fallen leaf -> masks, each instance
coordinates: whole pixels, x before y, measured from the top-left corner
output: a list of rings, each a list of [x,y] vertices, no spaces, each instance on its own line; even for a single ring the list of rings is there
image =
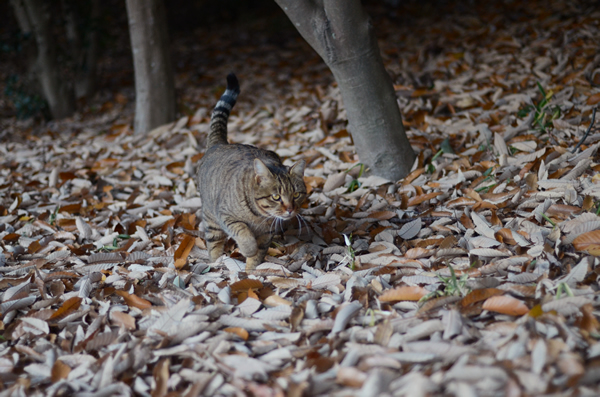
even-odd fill
[[[82,298],[78,297],[72,297],[67,300],[62,304],[60,308],[55,311],[50,317],[49,320],[59,320],[66,317],[76,311],[80,306]]]
[[[384,302],[407,301],[417,301],[429,293],[426,289],[416,286],[402,286],[394,289],[388,290],[378,297],[379,301]]]
[[[174,263],[175,268],[180,269],[184,267],[187,262],[187,259],[195,243],[195,238],[189,234],[185,234],[183,239],[179,246],[174,255],[175,265]]]
[[[135,307],[142,310],[152,307],[152,304],[148,300],[141,298],[134,294],[129,294],[128,292],[120,290],[116,290],[115,293],[120,296],[124,299],[126,304],[129,306]]]
[[[523,315],[529,312],[529,308],[521,301],[512,297],[505,295],[500,296],[494,296],[486,300],[483,305],[482,308],[489,311],[493,311],[498,313],[505,314],[513,316],[518,316]]]

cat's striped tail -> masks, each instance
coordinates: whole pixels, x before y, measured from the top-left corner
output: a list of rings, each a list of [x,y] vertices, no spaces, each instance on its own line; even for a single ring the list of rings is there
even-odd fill
[[[239,84],[236,76],[231,72],[227,77],[227,88],[216,105],[211,115],[210,132],[208,138],[207,148],[221,144],[227,144],[227,124],[230,113],[236,102],[236,100],[240,92]]]

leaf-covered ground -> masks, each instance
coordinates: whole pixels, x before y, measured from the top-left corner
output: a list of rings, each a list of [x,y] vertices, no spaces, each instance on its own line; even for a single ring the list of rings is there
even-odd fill
[[[406,9],[371,9],[386,65],[393,79],[410,140],[419,157],[412,173],[402,181],[387,181],[362,172],[346,127],[346,113],[330,73],[300,38],[271,40],[272,34],[248,23],[235,30],[199,32],[205,40],[176,42],[175,54],[203,54],[209,66],[197,73],[178,73],[179,99],[190,115],[143,136],[133,135],[131,89],[116,93],[100,107],[70,119],[41,125],[3,119],[0,149],[0,378],[1,396],[44,395],[186,395],[261,396],[600,395],[599,290],[600,221],[599,132],[591,125],[594,108],[600,100],[599,12],[584,2],[545,1],[492,6],[454,5],[432,17],[428,4],[405,5]],[[308,162],[305,179],[311,193],[303,212],[305,222],[289,225],[270,250],[266,262],[248,275],[233,242],[227,257],[210,264],[200,221],[200,206],[193,166],[202,155],[212,106],[223,88],[225,74],[233,70],[240,76],[242,92],[230,121],[230,140],[276,150],[289,164],[302,158]]]

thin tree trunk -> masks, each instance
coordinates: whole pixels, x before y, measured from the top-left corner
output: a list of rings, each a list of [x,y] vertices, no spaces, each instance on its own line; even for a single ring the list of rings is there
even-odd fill
[[[136,109],[134,127],[136,133],[145,133],[163,124],[173,121],[175,117],[175,100],[174,79],[170,57],[165,8],[162,0],[126,0],[132,50],[134,62],[136,95]]]
[[[99,49],[99,43],[98,32],[100,20],[100,0],[91,0],[90,30],[84,39],[83,52],[81,56],[81,62],[79,65],[79,72],[75,86],[75,93],[77,98],[90,98],[94,93],[96,89],[97,65]]]
[[[29,82],[33,82],[37,80],[35,67],[37,59],[37,52],[33,36],[32,27],[23,0],[11,0],[11,4],[18,22],[19,27],[21,31],[23,39],[22,44],[22,49],[27,67],[27,73],[26,80]],[[35,87],[39,94],[43,94],[39,90],[38,86]]]
[[[398,180],[408,174],[415,160],[415,156],[405,133],[392,82],[383,65],[378,46],[368,15],[364,11],[359,0],[275,0],[284,11],[303,37],[323,59],[332,72],[339,86],[349,123],[349,130],[352,136],[361,162],[368,166],[374,174],[393,180]]]
[[[55,54],[56,54],[49,24],[50,14],[45,1],[39,0],[23,0],[23,4],[27,13],[28,18],[31,24],[31,28],[37,44],[37,75],[45,98],[48,103],[52,117],[56,119],[67,117],[73,114],[75,109],[73,97],[67,84],[61,77]]]
[[[91,0],[90,9],[88,15],[78,15],[73,6],[73,1],[61,0],[62,6],[65,17],[65,23],[67,38],[71,45],[71,53],[74,60],[73,66],[75,74],[74,86],[76,98],[88,98],[92,96],[95,90],[95,86],[98,52],[98,28],[100,13],[100,0]],[[78,22],[83,18],[86,22],[86,26],[83,30],[78,27]]]

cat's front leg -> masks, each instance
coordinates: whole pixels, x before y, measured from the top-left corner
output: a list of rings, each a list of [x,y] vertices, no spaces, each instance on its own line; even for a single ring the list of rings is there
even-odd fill
[[[256,255],[251,257],[246,257],[246,265],[245,270],[248,271],[254,270],[256,267],[262,263],[270,245],[272,237],[269,233],[267,233],[257,237],[258,250]]]
[[[246,223],[236,220],[227,220],[225,223],[229,231],[231,236],[236,242],[240,251],[246,258],[256,256],[258,251],[258,245],[255,236]]]

